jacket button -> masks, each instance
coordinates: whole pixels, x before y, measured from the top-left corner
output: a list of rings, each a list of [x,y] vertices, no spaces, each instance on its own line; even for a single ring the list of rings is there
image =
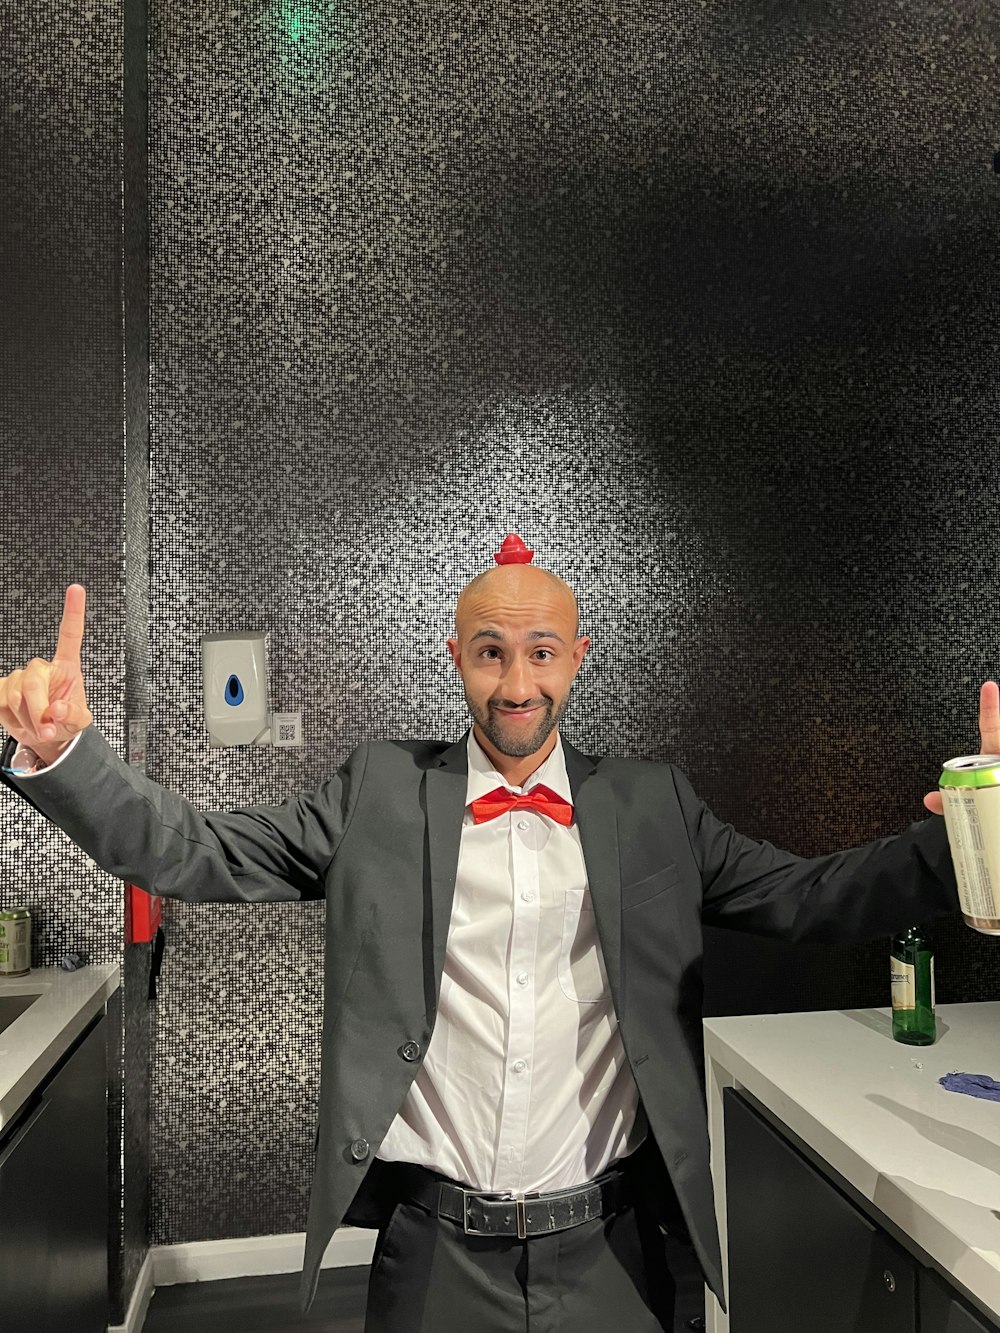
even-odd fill
[[[411,1062],[419,1059],[421,1052],[419,1044],[413,1041],[408,1041],[400,1048],[400,1053],[404,1060]]]
[[[359,1163],[367,1158],[370,1150],[370,1146],[367,1140],[360,1138],[353,1141],[350,1145],[351,1158]]]

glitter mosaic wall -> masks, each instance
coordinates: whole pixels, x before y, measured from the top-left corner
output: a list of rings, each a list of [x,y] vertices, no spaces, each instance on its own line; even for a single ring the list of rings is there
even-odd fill
[[[8,6],[4,20],[4,49],[17,54],[4,73],[0,230],[2,237],[2,305],[0,359],[3,465],[0,469],[4,628],[0,667],[2,674],[53,651],[65,586],[76,578],[89,588],[89,627],[83,658],[96,719],[109,736],[118,741],[123,720],[122,590],[124,579],[120,556],[123,483],[121,297],[121,4],[105,2],[82,13],[74,6],[54,6],[45,24],[30,6]],[[84,948],[95,961],[116,961],[118,954],[118,896],[81,853],[66,848],[63,836],[4,793],[0,808],[5,843],[4,894],[20,893],[35,905],[35,965],[52,964],[70,947]]]
[[[0,675],[53,651],[65,585],[83,581],[89,598],[84,670],[96,722],[116,745],[124,741],[126,715],[142,716],[147,693],[148,653],[147,518],[148,441],[140,427],[146,407],[135,398],[148,374],[143,349],[132,336],[125,389],[122,321],[123,131],[130,114],[123,106],[123,4],[91,0],[89,4],[7,5],[3,21],[5,69],[0,146],[0,427],[3,465],[0,469],[0,563],[5,623]],[[112,1323],[120,1321],[146,1247],[149,1189],[147,959],[122,945],[122,886],[89,863],[61,834],[6,791],[0,794],[0,833],[4,855],[0,903],[27,902],[33,915],[33,966],[53,966],[69,948],[83,950],[93,962],[120,962],[125,990],[109,1006],[109,1185],[114,1223],[110,1254]],[[132,308],[132,333],[146,324],[147,297],[142,292]],[[133,65],[144,62],[142,41],[131,52]],[[141,7],[125,0],[133,18]]]
[[[363,7],[270,1],[238,8],[152,3],[152,775],[209,808],[275,800],[319,782],[364,737],[459,735],[465,715],[443,646],[455,593],[513,528],[578,589],[593,646],[565,730],[586,749],[675,759],[717,811],[748,832],[809,854],[887,834],[917,817],[941,759],[976,747],[975,700],[979,679],[999,669],[995,594],[997,362],[997,26],[988,0],[818,3],[528,3],[513,10],[381,0]],[[154,1059],[154,1241],[171,1242],[303,1228],[317,1075],[322,925],[320,908],[170,906]],[[885,944],[821,954],[714,934],[707,967],[710,1008],[742,1010],[886,1004]],[[200,712],[200,635],[239,628],[271,631],[274,707],[303,712],[306,745],[297,750],[209,750]],[[991,945],[954,922],[937,930],[941,1000],[1000,997],[1000,963]]]

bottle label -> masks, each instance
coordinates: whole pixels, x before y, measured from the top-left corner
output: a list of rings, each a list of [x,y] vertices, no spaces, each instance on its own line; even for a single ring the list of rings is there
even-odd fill
[[[891,956],[891,1005],[893,1010],[912,1010],[916,1008],[916,982],[914,965]],[[936,1003],[934,959],[933,955],[929,960],[930,994],[930,1009],[934,1010]]]
[[[893,1011],[904,1010],[913,1010],[916,1005],[915,970],[913,965],[904,962],[893,956],[891,960],[891,1003]]]

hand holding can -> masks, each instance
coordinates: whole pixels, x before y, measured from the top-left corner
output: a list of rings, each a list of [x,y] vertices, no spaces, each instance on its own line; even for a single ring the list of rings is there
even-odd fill
[[[961,911],[966,924],[984,934],[1000,936],[1000,754],[982,754],[955,758],[946,762],[939,782],[949,842],[957,880]]]

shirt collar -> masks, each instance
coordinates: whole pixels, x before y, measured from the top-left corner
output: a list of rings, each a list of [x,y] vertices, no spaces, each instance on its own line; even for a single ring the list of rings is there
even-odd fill
[[[493,791],[499,786],[514,792],[528,792],[537,785],[543,784],[571,805],[573,801],[561,739],[557,732],[555,748],[542,764],[525,782],[522,788],[514,787],[496,771],[487,755],[475,737],[474,730],[470,729],[468,739],[468,777],[466,805]]]

